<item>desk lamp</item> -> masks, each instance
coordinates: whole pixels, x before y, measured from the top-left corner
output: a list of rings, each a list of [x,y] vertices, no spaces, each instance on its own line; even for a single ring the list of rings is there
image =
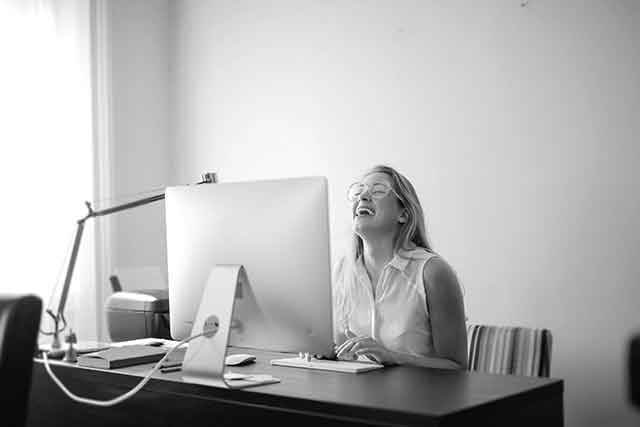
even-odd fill
[[[50,309],[46,309],[46,313],[52,318],[54,325],[53,331],[47,332],[41,332],[45,335],[52,335],[53,337],[51,348],[55,350],[61,348],[59,334],[66,329],[67,323],[64,314],[64,310],[66,303],[73,273],[75,266],[86,220],[95,217],[103,216],[159,201],[165,199],[165,194],[162,193],[157,195],[144,198],[109,208],[100,210],[94,210],[88,201],[85,202],[88,212],[85,216],[77,221],[77,226],[73,245],[70,258],[68,263],[63,287],[57,310],[55,313]],[[217,183],[217,175],[214,173],[204,173],[200,182],[196,183],[196,185],[202,184]]]

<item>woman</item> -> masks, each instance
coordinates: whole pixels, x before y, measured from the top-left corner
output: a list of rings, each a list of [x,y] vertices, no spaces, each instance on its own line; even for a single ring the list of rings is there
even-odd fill
[[[403,364],[446,369],[465,369],[467,365],[467,349],[465,316],[462,296],[456,276],[444,259],[434,253],[427,240],[423,211],[413,186],[404,176],[389,166],[376,166],[366,173],[361,180],[349,186],[348,197],[352,204],[353,224],[353,251],[338,264],[334,282],[334,311],[337,359],[367,358],[383,364]]]

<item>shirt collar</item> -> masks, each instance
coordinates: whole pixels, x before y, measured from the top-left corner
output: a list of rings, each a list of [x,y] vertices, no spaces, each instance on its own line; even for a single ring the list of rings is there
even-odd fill
[[[406,269],[412,258],[412,251],[401,250],[396,252],[391,260],[387,265],[394,268],[406,276],[407,274]],[[358,276],[363,277],[368,277],[364,264],[363,258],[361,255],[356,262],[356,272]]]
[[[396,252],[396,253],[392,259],[389,263],[390,266],[398,270],[403,273],[405,273],[406,267],[408,266],[410,259],[408,255],[409,254],[399,253],[401,252]]]

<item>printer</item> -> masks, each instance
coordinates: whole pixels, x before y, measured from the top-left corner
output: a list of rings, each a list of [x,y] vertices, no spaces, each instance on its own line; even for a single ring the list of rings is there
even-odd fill
[[[171,339],[169,320],[169,306],[168,289],[149,289],[147,290],[137,290],[133,292],[119,291],[112,294],[106,301],[105,309],[109,334],[112,341],[124,341],[145,338],[154,338]]]

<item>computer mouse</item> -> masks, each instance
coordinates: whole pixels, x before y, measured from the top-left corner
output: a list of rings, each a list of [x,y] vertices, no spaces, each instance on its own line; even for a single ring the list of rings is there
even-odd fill
[[[226,357],[225,362],[226,366],[238,366],[245,365],[250,363],[254,363],[256,359],[256,356],[248,354],[234,354]]]

